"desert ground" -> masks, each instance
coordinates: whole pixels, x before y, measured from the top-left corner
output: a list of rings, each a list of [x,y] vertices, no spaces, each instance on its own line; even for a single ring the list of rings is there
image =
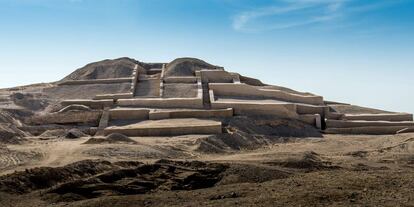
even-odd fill
[[[118,139],[99,141],[89,137],[70,139],[47,137],[37,137],[29,138],[22,144],[1,146],[0,206],[201,206],[351,206],[414,206],[413,181],[414,173],[414,134],[373,136],[363,135],[325,135],[320,138],[281,138],[267,139],[267,143],[257,143],[254,149],[229,149],[224,152],[212,153],[205,149],[200,151],[200,142],[206,135],[194,135],[171,137],[134,137],[126,140]],[[124,192],[117,190],[117,187],[143,181],[157,183],[153,186],[136,191]],[[143,177],[129,176],[127,169],[137,169],[143,166],[160,166],[154,172]],[[73,175],[80,172],[75,163],[81,164],[90,166],[90,172]],[[199,187],[195,185],[198,176],[212,178]],[[96,178],[105,174],[113,178],[106,181],[96,180]],[[60,183],[71,181],[69,187]],[[101,161],[107,167],[100,170]],[[165,170],[166,165],[176,171]],[[45,179],[51,182],[40,183]],[[83,171],[89,168],[81,167]]]

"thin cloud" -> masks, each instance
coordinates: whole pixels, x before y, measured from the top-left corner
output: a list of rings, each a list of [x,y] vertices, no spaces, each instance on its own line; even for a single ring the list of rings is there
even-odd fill
[[[378,9],[402,2],[404,0],[396,0],[392,1],[386,0],[374,1],[346,0],[277,0],[274,4],[264,7],[241,12],[233,17],[232,26],[234,30],[244,32],[256,32],[272,30],[285,29],[296,27],[305,26],[313,24],[320,24],[337,20],[344,18],[355,13],[365,12]]]

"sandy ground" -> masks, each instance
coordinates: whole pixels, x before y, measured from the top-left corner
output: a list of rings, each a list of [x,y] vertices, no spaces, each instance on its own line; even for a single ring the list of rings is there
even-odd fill
[[[323,138],[297,138],[281,139],[277,142],[263,146],[255,150],[230,151],[219,154],[205,154],[195,151],[198,139],[206,136],[196,135],[173,137],[134,137],[135,144],[120,143],[114,144],[83,144],[90,138],[70,139],[47,139],[36,137],[21,145],[4,145],[0,147],[0,172],[3,176],[14,172],[41,166],[57,167],[87,159],[98,159],[112,161],[137,161],[150,164],[160,159],[183,160],[196,160],[208,163],[221,163],[231,166],[245,165],[251,167],[244,167],[229,173],[220,183],[210,188],[195,190],[164,191],[139,195],[117,196],[109,196],[72,202],[54,202],[32,193],[18,196],[19,200],[14,195],[4,194],[0,200],[2,206],[110,206],[232,206],[236,205],[247,206],[376,206],[414,206],[414,192],[412,192],[414,173],[414,134],[383,136],[363,136],[327,135]],[[319,167],[291,161],[298,160],[310,152],[331,168]],[[278,177],[272,170],[270,178],[267,172],[270,168],[287,176]],[[245,173],[240,178],[241,172]]]
[[[196,140],[208,135],[191,135],[172,137],[132,137],[138,144],[83,144],[90,138],[86,137],[77,139],[47,138],[36,137],[28,138],[29,142],[19,145],[1,145],[0,149],[10,151],[11,153],[0,153],[0,174],[4,175],[13,171],[42,166],[48,166],[55,167],[86,159],[93,159],[104,158],[112,161],[123,160],[134,160],[141,161],[161,159],[195,159],[204,161],[227,162],[250,162],[254,163],[288,159],[300,155],[305,152],[312,151],[318,153],[326,159],[335,164],[348,166],[356,163],[363,163],[376,165],[397,163],[405,159],[414,159],[414,134],[403,134],[397,135],[370,136],[366,135],[326,135],[322,138],[297,138],[281,139],[279,143],[272,144],[253,150],[230,151],[225,154],[205,154],[194,151],[197,146]],[[3,160],[14,160],[17,165],[5,164]],[[12,157],[20,154],[32,154],[36,156],[22,156],[18,159]]]

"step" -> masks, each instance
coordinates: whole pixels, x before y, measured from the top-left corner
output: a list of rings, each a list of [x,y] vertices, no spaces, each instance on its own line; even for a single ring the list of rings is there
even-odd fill
[[[329,134],[347,134],[364,135],[362,134],[369,135],[378,135],[391,134],[395,134],[400,131],[407,128],[406,126],[370,126],[368,127],[364,127],[344,128],[328,128],[324,130],[324,133]]]
[[[149,75],[160,74],[162,72],[162,68],[152,68],[148,70],[147,71],[148,76]]]
[[[225,118],[232,117],[233,115],[233,110],[232,108],[228,108],[226,109],[181,109],[171,110],[165,109],[159,110],[157,109],[150,111],[149,115],[149,119],[154,120],[164,119],[177,118]]]
[[[348,120],[356,120],[375,121],[413,121],[413,116],[412,114],[404,113],[395,113],[393,114],[345,114],[343,115],[343,119]]]
[[[107,127],[104,131],[105,135],[113,133],[120,133],[129,136],[173,136],[191,134],[218,134],[222,133],[222,124],[218,121],[198,119],[164,119],[162,120],[151,120],[143,121],[133,124],[122,126],[113,126]]]
[[[374,126],[372,127],[392,126],[414,126],[414,122],[410,121],[401,121],[397,122],[383,121],[363,121],[355,120],[351,121],[345,120],[335,120],[327,119],[326,122],[326,127],[329,128],[346,128],[363,127],[367,127]]]

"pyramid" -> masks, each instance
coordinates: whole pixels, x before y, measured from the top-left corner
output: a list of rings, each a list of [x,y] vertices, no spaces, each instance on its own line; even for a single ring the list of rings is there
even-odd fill
[[[179,58],[169,63],[145,63],[129,58],[120,58],[113,60],[106,60],[89,64],[77,70],[58,82],[26,86],[0,90],[0,109],[3,114],[11,113],[13,121],[17,121],[19,129],[34,134],[38,134],[46,130],[76,126],[90,134],[103,136],[114,133],[119,133],[131,136],[171,136],[193,134],[214,134],[227,133],[223,128],[223,123],[236,117],[265,117],[269,119],[299,122],[311,126],[323,133],[338,134],[393,134],[414,131],[413,114],[384,111],[326,100],[321,96],[306,92],[301,92],[279,86],[268,85],[256,80],[194,58]]]

